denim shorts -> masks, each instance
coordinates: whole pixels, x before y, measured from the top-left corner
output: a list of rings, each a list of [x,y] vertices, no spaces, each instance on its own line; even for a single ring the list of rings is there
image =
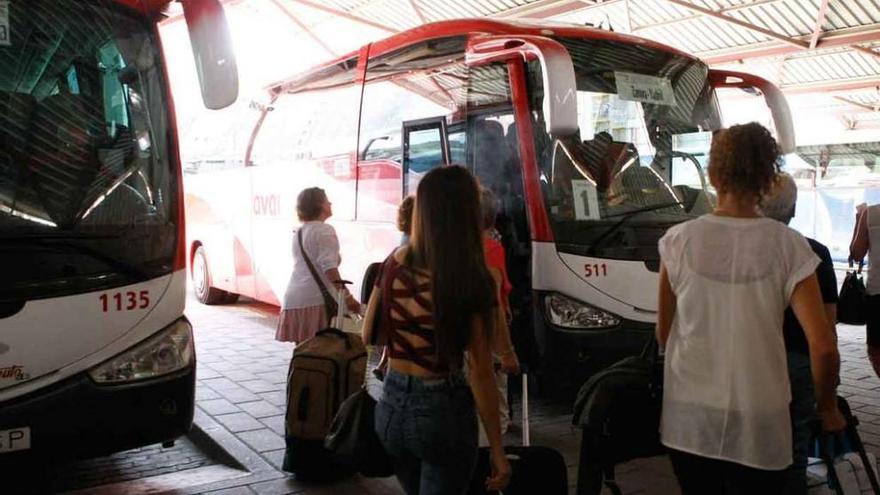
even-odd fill
[[[375,425],[378,437],[394,460],[396,474],[408,495],[457,495],[465,492],[470,482],[477,456],[477,417],[472,393],[463,374],[454,374],[447,378],[435,379],[423,379],[390,370],[384,381],[384,392],[375,409]]]

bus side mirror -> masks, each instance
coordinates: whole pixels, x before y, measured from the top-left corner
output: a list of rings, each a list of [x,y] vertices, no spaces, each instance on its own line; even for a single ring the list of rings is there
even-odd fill
[[[709,71],[709,82],[715,88],[737,88],[751,92],[756,89],[760,91],[771,113],[775,126],[777,143],[782,154],[787,154],[793,152],[795,148],[795,134],[790,109],[784,94],[772,83],[760,77],[750,74],[713,69]]]
[[[235,102],[238,96],[239,86],[237,66],[227,21],[219,0],[183,0],[182,3],[198,75],[202,97],[205,107],[215,110],[224,108]]]
[[[507,60],[515,57],[536,58],[541,63],[544,92],[542,108],[547,133],[555,138],[574,135],[578,130],[575,72],[570,54],[561,43],[545,37],[528,35],[518,36],[499,35],[475,38],[470,42],[466,55],[466,64],[471,65]]]

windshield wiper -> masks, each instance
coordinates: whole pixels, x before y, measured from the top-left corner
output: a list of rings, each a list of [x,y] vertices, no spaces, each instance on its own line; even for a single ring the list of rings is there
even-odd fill
[[[70,242],[70,239],[113,239],[119,236],[92,236],[84,234],[68,234],[64,235],[58,234],[48,236],[31,234],[0,237],[0,244],[19,244],[70,248],[77,252],[91,257],[106,264],[118,272],[138,281],[146,280],[148,277],[146,272],[137,266],[125,262],[99,249],[76,242]]]
[[[621,216],[622,218],[617,222],[606,230],[593,242],[588,251],[588,255],[593,256],[602,243],[621,227],[628,220],[641,213],[653,211],[676,206],[683,206],[683,202],[677,201],[657,205],[653,205],[628,211],[627,212],[611,216]]]

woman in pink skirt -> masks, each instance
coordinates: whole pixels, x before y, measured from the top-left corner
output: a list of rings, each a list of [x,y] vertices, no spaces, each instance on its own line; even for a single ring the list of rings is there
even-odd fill
[[[315,187],[301,191],[297,199],[297,214],[302,226],[294,234],[292,249],[294,266],[282,304],[275,340],[299,343],[315,335],[317,331],[327,326],[329,318],[321,288],[323,286],[335,302],[339,289],[346,293],[346,304],[349,311],[358,312],[361,306],[344,287],[333,283],[341,279],[338,269],[341,260],[339,244],[334,228],[325,222],[332,214],[332,205],[323,189]]]

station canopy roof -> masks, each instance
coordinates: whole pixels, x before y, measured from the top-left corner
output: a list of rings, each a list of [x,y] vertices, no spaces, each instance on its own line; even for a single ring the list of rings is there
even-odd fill
[[[310,50],[322,51],[330,59],[351,51],[361,45],[425,23],[467,17],[540,19],[591,25],[655,40],[700,57],[714,67],[753,73],[775,82],[798,105],[814,105],[833,109],[843,119],[849,119],[853,126],[880,123],[880,0],[225,0],[228,7],[275,9],[290,21]],[[340,33],[358,34],[343,37]]]

